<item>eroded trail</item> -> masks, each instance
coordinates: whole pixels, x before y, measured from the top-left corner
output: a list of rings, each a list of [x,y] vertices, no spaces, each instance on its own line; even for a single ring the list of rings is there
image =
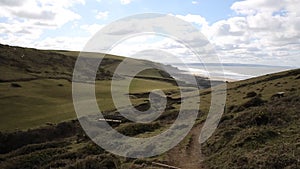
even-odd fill
[[[167,153],[168,160],[172,166],[173,165],[179,167],[183,169],[204,169],[203,164],[202,166],[203,156],[201,152],[201,148],[199,143],[198,140],[202,126],[201,124],[197,124],[197,125],[193,127],[189,134],[189,138],[186,144],[184,145],[180,144],[175,147]]]

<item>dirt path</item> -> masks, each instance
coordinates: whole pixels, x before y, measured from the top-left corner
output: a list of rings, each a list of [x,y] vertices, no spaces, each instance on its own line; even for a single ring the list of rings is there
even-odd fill
[[[175,147],[167,153],[168,160],[172,166],[173,165],[179,167],[183,169],[205,169],[202,165],[203,157],[201,153],[200,145],[198,142],[198,140],[202,125],[198,124],[199,125],[192,127],[194,128],[190,131],[189,135],[191,135],[191,138],[187,146],[180,145],[180,144]]]

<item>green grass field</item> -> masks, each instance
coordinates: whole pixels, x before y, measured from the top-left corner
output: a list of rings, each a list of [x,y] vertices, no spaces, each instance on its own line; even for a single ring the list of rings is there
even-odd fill
[[[57,123],[76,118],[72,100],[72,84],[71,82],[74,65],[79,52],[75,51],[36,50],[35,49],[7,46],[8,45],[0,45],[0,71],[5,73],[0,74],[0,104],[1,108],[0,115],[0,131],[11,131],[19,129],[22,130],[30,128],[35,128],[50,123]],[[154,89],[164,89],[175,88],[174,84],[158,80],[165,77],[156,69],[148,69],[138,74],[139,78],[134,78],[130,87],[130,92],[135,93],[148,92]],[[111,85],[109,80],[97,80],[96,85],[96,92],[98,105],[102,111],[109,111],[114,109],[110,91]],[[102,79],[110,79],[113,73],[120,62],[124,60],[124,57],[112,55],[106,55],[99,68],[109,73],[102,75]],[[149,61],[132,59],[128,59],[127,64],[132,65],[136,64],[143,65],[158,65]],[[134,106],[145,102],[145,99],[131,99]],[[98,53],[89,53],[89,57],[99,57]],[[22,87],[12,87],[12,82]],[[153,76],[156,79],[148,79]],[[119,81],[120,86],[123,82]]]
[[[0,103],[1,109],[0,113],[1,117],[0,122],[0,131],[33,128],[44,125],[48,122],[53,123],[57,123],[63,121],[72,119],[76,117],[73,106],[71,89],[72,89],[71,83],[65,80],[44,79],[46,80],[36,80],[24,82],[14,82],[22,86],[18,88],[11,87],[11,82],[4,83],[0,83]],[[111,99],[110,86],[111,88],[110,81],[96,81],[96,90],[97,100],[101,110],[104,111],[108,111],[114,109],[113,103]],[[144,92],[148,92],[154,89],[163,89],[176,88],[172,84],[153,80],[139,79],[134,79],[132,83],[130,92],[135,93]],[[132,101],[135,104],[139,104],[143,102],[143,99],[137,99]]]
[[[72,101],[71,88],[71,83],[65,80],[44,79],[42,80],[37,80],[18,82],[22,87],[18,88],[11,87],[11,82],[0,83],[0,98],[1,112],[0,127],[1,131],[5,130],[24,129],[45,125],[46,122],[56,123],[62,121],[75,118],[75,114]],[[252,91],[262,95],[262,99],[269,100],[271,96],[277,92],[290,92],[291,89],[297,89],[293,92],[299,92],[298,81],[294,81],[295,77],[287,76],[281,78],[255,84],[252,84],[252,79],[228,84],[227,108],[233,105],[240,105],[248,101],[250,99],[245,97],[248,92]],[[154,89],[160,89],[169,90],[176,89],[176,87],[170,83],[160,81],[144,79],[134,79],[131,85],[130,93],[139,93],[148,92]],[[113,110],[114,108],[110,92],[110,81],[97,81],[96,88],[97,99],[101,110],[106,111]],[[201,97],[201,104],[200,109],[205,112],[208,111],[210,104],[210,94],[203,94]],[[131,101],[136,105],[142,103],[144,99],[136,99]],[[209,91],[207,88],[206,90],[200,91],[200,93],[205,93]],[[266,76],[258,78],[262,80],[269,77]],[[174,98],[178,95],[174,94]]]

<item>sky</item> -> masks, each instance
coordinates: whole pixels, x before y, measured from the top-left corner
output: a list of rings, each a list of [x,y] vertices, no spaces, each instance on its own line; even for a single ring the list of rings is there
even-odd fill
[[[222,62],[227,63],[239,63],[277,65],[299,67],[300,59],[300,13],[298,9],[300,6],[300,0],[210,0],[91,0],[0,0],[0,43],[11,45],[44,49],[56,49],[81,51],[90,38],[98,31],[102,28],[119,19],[136,14],[149,13],[159,13],[172,15],[191,23],[203,34],[214,47],[217,54]],[[183,58],[187,58],[188,52],[181,46],[176,44],[172,39],[160,38],[153,40],[153,36],[142,38],[137,36],[131,40],[119,45],[112,53],[124,56],[130,56],[134,57],[134,53],[141,53],[141,51],[137,51],[137,44],[139,50],[146,50],[154,47],[158,48],[162,46],[167,51],[174,51]],[[197,62],[197,60],[190,59],[189,62]],[[151,60],[157,61],[158,57]]]

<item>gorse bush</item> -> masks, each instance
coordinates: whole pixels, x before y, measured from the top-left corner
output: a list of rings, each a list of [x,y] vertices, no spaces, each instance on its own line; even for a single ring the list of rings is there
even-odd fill
[[[129,136],[134,136],[142,133],[149,132],[153,131],[161,127],[161,125],[157,122],[153,123],[145,124],[136,123],[138,124],[132,123],[126,124],[117,128],[118,131],[123,134]]]
[[[249,108],[235,113],[229,111],[224,114],[218,128],[212,137],[208,139],[208,141],[202,145],[202,151],[207,157],[204,163],[209,167],[214,168],[226,169],[233,168],[241,169],[244,168],[263,168],[267,169],[282,168],[299,168],[300,164],[299,158],[300,156],[300,146],[299,142],[300,136],[300,131],[299,127],[300,121],[300,107],[299,103],[300,99],[299,95],[292,95],[268,103],[258,98],[248,101]]]
[[[61,123],[56,126],[49,126],[33,130],[23,131],[19,131],[11,133],[6,133],[0,132],[0,153],[6,153],[21,147],[25,145],[32,144],[41,143],[54,140],[61,138],[64,138],[72,136],[76,134],[77,133],[82,133],[82,130],[77,121],[72,121],[68,122],[65,122]]]

